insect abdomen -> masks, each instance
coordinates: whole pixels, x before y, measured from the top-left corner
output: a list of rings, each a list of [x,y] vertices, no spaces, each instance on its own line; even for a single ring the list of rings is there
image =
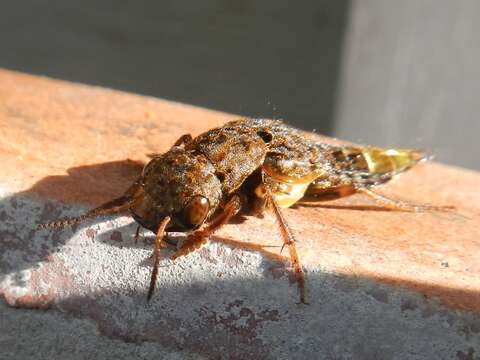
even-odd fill
[[[407,170],[426,158],[425,153],[417,150],[397,149],[385,149],[373,147],[330,146],[325,144],[319,145],[328,155],[332,171],[326,176],[320,177],[311,183],[305,194],[328,199],[347,196],[352,194],[361,188],[368,188],[388,182],[396,175]]]
[[[346,148],[346,152],[352,152],[364,160],[364,169],[373,174],[384,174],[389,173],[394,175],[409,169],[420,161],[426,159],[426,156],[424,152],[416,150],[394,149],[384,149],[369,147],[365,148]]]
[[[397,149],[385,149],[373,147],[354,147],[346,146],[344,147],[337,147],[332,149],[333,161],[333,167],[335,168],[336,176],[340,179],[340,183],[346,184],[350,183],[362,187],[367,187],[381,184],[386,182],[396,175],[409,169],[422,160],[426,159],[425,153],[419,150]]]

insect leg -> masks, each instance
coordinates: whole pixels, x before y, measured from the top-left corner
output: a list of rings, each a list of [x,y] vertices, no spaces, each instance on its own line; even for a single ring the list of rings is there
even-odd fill
[[[160,257],[160,250],[161,248],[166,226],[170,221],[170,217],[166,216],[162,221],[157,232],[155,242],[153,253],[154,260],[154,264],[151,276],[151,280],[149,289],[147,297],[147,301],[150,300],[154,292],[157,277],[158,273],[158,268]]]
[[[130,209],[134,205],[143,199],[143,188],[138,180],[126,191],[124,195],[120,197],[105,203],[96,208],[93,209],[80,216],[76,217],[61,219],[38,225],[36,229],[57,228],[62,228],[66,226],[77,224],[86,220],[101,216],[112,215],[123,213]]]
[[[347,184],[328,187],[321,186],[317,186],[313,182],[308,188],[304,196],[301,201],[309,200],[314,201],[327,201],[349,196],[357,192],[357,188],[352,184]]]
[[[185,145],[189,143],[193,140],[193,138],[191,134],[184,134],[175,142],[173,146],[181,146],[182,144]]]
[[[138,242],[139,234],[141,226],[139,225],[137,225],[136,232],[134,238],[135,244],[139,243]]]
[[[209,223],[204,229],[198,230],[189,235],[185,242],[183,244],[169,259],[174,260],[182,256],[184,256],[194,251],[206,243],[211,235],[222,226],[226,223],[236,214],[237,214],[241,207],[240,197],[237,195],[233,195],[224,208],[222,212]]]
[[[306,305],[305,290],[305,277],[297,252],[295,244],[295,239],[286,221],[285,220],[277,203],[271,194],[270,190],[267,187],[266,199],[274,213],[280,232],[284,242],[282,248],[282,250],[284,246],[288,246],[291,262],[293,267],[299,290],[300,294],[300,302]]]
[[[177,140],[171,148],[183,145],[187,145],[189,143],[193,140],[193,138],[191,134],[184,134],[178,139]],[[159,153],[151,153],[147,154],[147,156],[152,159],[158,157],[162,155]]]
[[[453,206],[437,206],[426,204],[415,204],[399,200],[389,198],[385,196],[366,188],[359,188],[358,191],[370,197],[384,206],[390,209],[394,210],[412,212],[434,211],[438,211],[442,212],[454,210],[456,208]]]

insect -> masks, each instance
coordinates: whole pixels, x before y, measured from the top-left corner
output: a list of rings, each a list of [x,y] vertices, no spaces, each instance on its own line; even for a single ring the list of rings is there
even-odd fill
[[[282,250],[287,247],[298,287],[300,302],[306,303],[304,273],[297,253],[294,236],[281,211],[306,198],[316,201],[342,197],[362,192],[389,208],[409,211],[442,210],[446,208],[426,205],[415,205],[387,198],[373,191],[374,187],[389,181],[396,175],[405,171],[426,158],[423,152],[414,150],[384,149],[372,147],[337,146],[320,143],[307,138],[299,131],[278,120],[258,119],[240,119],[208,131],[195,138],[188,134],[181,136],[165,154],[154,154],[138,178],[121,197],[110,201],[75,218],[68,218],[39,225],[39,228],[59,228],[99,216],[130,213],[138,224],[136,238],[141,226],[156,234],[153,252],[154,263],[147,298],[151,298],[154,292],[158,271],[160,253],[169,232],[186,232],[188,237],[171,256],[172,260],[187,255],[206,243],[211,235],[238,214],[262,217],[266,211],[272,211],[283,240]]]

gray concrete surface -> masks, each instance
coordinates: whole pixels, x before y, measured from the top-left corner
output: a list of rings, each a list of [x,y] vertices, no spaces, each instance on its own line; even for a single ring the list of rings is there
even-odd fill
[[[0,302],[0,359],[49,359],[53,360],[60,359],[70,359],[74,360],[87,359],[164,359],[168,360],[199,359],[205,358],[197,354],[190,354],[179,349],[171,350],[152,342],[131,343],[101,335],[98,330],[97,325],[94,321],[86,319],[80,319],[59,311],[49,311],[23,310],[8,307],[4,302]]]
[[[0,205],[0,232],[2,239],[0,255],[0,292],[9,304],[24,307],[44,307],[50,310],[22,310],[1,306],[0,359],[101,358],[186,358],[194,356],[216,359],[475,359],[480,355],[480,319],[474,315],[446,308],[415,293],[363,279],[336,275],[317,268],[307,268],[309,306],[298,305],[296,287],[289,279],[289,273],[283,264],[260,254],[230,247],[216,240],[199,251],[172,264],[167,260],[162,261],[157,291],[150,304],[145,298],[151,267],[149,241],[135,244],[133,238],[135,227],[129,218],[102,220],[69,230],[49,232],[32,230],[36,223],[63,216],[77,214],[83,210],[4,193]],[[247,223],[229,225],[228,233],[246,241],[254,226]]]

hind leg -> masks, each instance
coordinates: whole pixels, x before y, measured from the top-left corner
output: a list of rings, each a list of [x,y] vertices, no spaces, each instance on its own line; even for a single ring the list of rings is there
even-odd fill
[[[410,212],[437,211],[443,212],[453,210],[456,208],[452,206],[438,206],[427,204],[417,204],[390,198],[384,195],[382,195],[372,190],[368,187],[360,185],[350,184],[332,187],[316,187],[315,184],[309,187],[304,198],[302,198],[301,202],[308,202],[327,201],[345,197],[358,193],[365,194],[387,210],[403,211]],[[351,206],[350,208],[355,209],[359,207]]]
[[[427,204],[416,204],[400,200],[390,198],[385,196],[366,188],[361,188],[357,191],[368,196],[373,199],[387,208],[392,210],[412,212],[436,211],[441,212],[445,212],[455,210],[455,206],[438,206]]]
[[[304,196],[300,201],[327,201],[345,197],[355,194],[358,190],[354,184],[347,184],[331,186],[320,186],[314,183],[312,183],[308,188]]]

